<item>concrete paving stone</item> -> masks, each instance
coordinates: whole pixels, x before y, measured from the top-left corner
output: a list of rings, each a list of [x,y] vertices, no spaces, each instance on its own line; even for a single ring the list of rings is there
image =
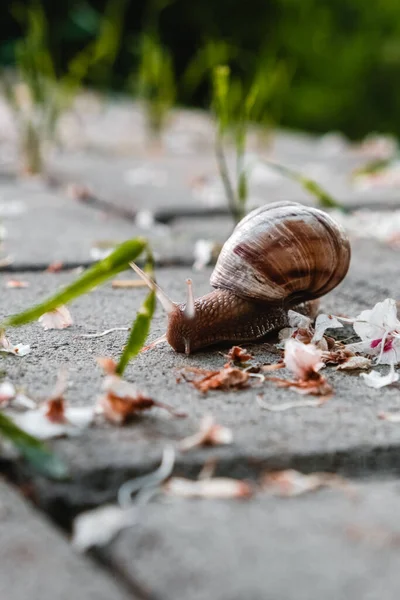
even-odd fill
[[[51,171],[58,181],[86,184],[101,201],[133,214],[143,210],[151,210],[159,219],[166,220],[174,216],[192,215],[227,209],[226,197],[218,175],[213,152],[179,155],[169,153],[145,154],[128,157],[115,157],[110,161],[108,155],[96,155],[85,152],[69,152],[60,154],[53,162]],[[370,189],[354,186],[351,181],[351,175],[354,169],[365,163],[365,158],[346,153],[333,157],[325,157],[316,149],[313,156],[308,153],[296,153],[283,155],[271,151],[265,157],[286,164],[318,182],[335,198],[350,208],[365,206],[399,206],[396,190],[376,187]],[[271,172],[261,165],[252,170],[249,189],[249,207],[253,208],[265,203],[280,200],[293,200],[314,205],[315,200],[296,183]],[[229,157],[229,163],[234,164],[233,157]]]
[[[5,229],[5,236],[2,244],[0,230],[0,258],[10,255],[13,259],[11,266],[12,270],[31,269],[44,269],[53,261],[60,261],[68,265],[88,264],[94,260],[93,249],[103,242],[118,243],[140,235],[149,239],[156,259],[162,262],[168,262],[192,260],[194,239],[190,229],[174,232],[166,225],[156,224],[145,227],[139,226],[130,221],[76,201],[63,194],[61,190],[54,191],[39,183],[6,180],[0,178],[0,223]]]
[[[399,468],[400,429],[398,425],[377,419],[379,411],[399,409],[398,389],[394,387],[375,390],[367,387],[357,374],[340,373],[327,368],[327,375],[335,390],[335,396],[320,408],[303,408],[281,413],[265,412],[257,405],[255,396],[260,390],[251,389],[238,392],[216,392],[204,397],[188,383],[176,383],[177,369],[187,366],[218,368],[226,362],[217,349],[186,357],[163,345],[141,355],[129,365],[125,376],[154,398],[168,403],[188,414],[188,419],[174,419],[158,408],[121,429],[110,425],[98,425],[89,429],[81,437],[54,441],[53,446],[70,463],[76,485],[61,486],[63,496],[76,505],[94,503],[112,498],[118,486],[130,475],[150,469],[157,463],[165,443],[174,443],[197,430],[200,417],[211,412],[218,422],[233,429],[235,443],[231,446],[195,451],[179,458],[184,469],[193,470],[209,456],[220,457],[223,472],[249,473],[260,465],[339,469],[349,473]],[[129,325],[144,295],[144,290],[112,289],[109,283],[70,305],[76,325],[66,330],[44,332],[38,323],[8,332],[12,342],[32,344],[32,353],[22,358],[5,355],[0,364],[13,382],[26,388],[34,397],[43,398],[49,395],[60,367],[68,364],[70,381],[67,397],[72,404],[93,403],[101,387],[101,372],[94,359],[99,356],[118,357],[126,338],[126,332],[116,332],[101,338],[79,338],[80,334],[98,332],[114,327]],[[322,301],[322,310],[353,316],[389,296],[400,298],[400,283],[397,270],[397,253],[389,248],[370,243],[359,242],[354,245],[352,267],[344,283]],[[20,273],[20,278],[31,283],[27,289],[7,289],[0,296],[0,314],[4,316],[30,306],[73,278],[72,273],[50,274]],[[159,269],[158,280],[174,300],[182,300],[185,292],[185,279],[191,274],[197,296],[208,291],[210,269],[195,273],[187,269]],[[276,402],[300,399],[292,392],[265,384],[265,399]],[[155,339],[165,331],[166,316],[157,310],[149,340]],[[264,345],[256,345],[252,347],[257,361],[275,361],[277,357]],[[0,276],[0,289],[4,290],[7,275]]]
[[[128,600],[136,597],[133,592],[127,592],[116,580],[102,572],[92,561],[75,553],[60,531],[56,530],[43,516],[38,513],[12,488],[0,479],[0,597],[6,600],[55,600],[68,600],[75,598],[82,600],[108,600],[112,597],[116,600]]]
[[[249,501],[220,501],[165,498],[146,506],[136,527],[123,532],[105,552],[128,576],[131,571],[157,595],[164,600],[300,600],[346,600],[357,597],[366,600],[397,599],[400,580],[398,567],[400,526],[395,518],[400,496],[400,482],[373,481],[357,484],[357,498],[349,498],[343,491],[330,489],[295,498],[276,498],[261,492]]]

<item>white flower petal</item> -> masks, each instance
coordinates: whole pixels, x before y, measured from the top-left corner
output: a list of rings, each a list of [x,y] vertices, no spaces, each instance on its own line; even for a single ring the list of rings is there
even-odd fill
[[[322,352],[312,344],[304,344],[294,339],[288,339],[285,344],[285,350],[284,359],[286,367],[297,377],[300,379],[305,379],[311,370],[316,372],[323,368],[324,364],[321,359]]]
[[[73,320],[68,308],[62,305],[54,310],[44,314],[39,318],[39,322],[45,330],[54,329],[64,329],[69,327],[73,324]]]
[[[382,376],[378,371],[372,371],[367,374],[362,373],[359,377],[363,377],[367,386],[373,388],[378,389],[391,384],[399,380],[399,374],[394,371],[394,365],[391,365],[389,372],[385,375]]]
[[[386,351],[381,352],[381,348],[379,347],[380,352],[379,353],[379,357],[376,364],[387,364],[389,365],[394,364],[398,364],[400,361],[400,339],[396,338],[398,339],[393,340],[392,348]]]
[[[16,394],[16,390],[14,385],[10,382],[9,381],[5,381],[0,383],[0,406],[2,403],[6,403],[8,402],[14,398]]]
[[[294,328],[301,328],[308,329],[311,325],[312,322],[310,318],[297,312],[292,310],[288,310],[289,327]]]
[[[315,332],[312,338],[311,342],[315,343],[319,342],[322,338],[324,334],[327,329],[338,328],[342,328],[343,324],[339,322],[336,318],[331,315],[321,314],[316,318],[315,325]]]
[[[83,552],[93,546],[103,546],[107,544],[124,528],[134,525],[136,521],[136,510],[132,507],[126,508],[122,508],[116,505],[107,505],[96,509],[82,513],[74,519],[72,543],[76,550]]]
[[[94,411],[94,407],[81,407],[71,408],[67,407],[65,410],[65,416],[66,422],[51,422],[46,415],[47,406],[27,411],[21,414],[10,414],[10,416],[17,425],[26,432],[42,440],[66,436],[70,437],[79,435],[85,428],[89,426],[93,419]]]
[[[374,340],[382,338],[386,332],[392,331],[400,328],[400,323],[397,318],[397,309],[395,300],[388,298],[381,302],[376,304],[373,309],[362,311],[356,318],[353,324],[354,330],[363,341]]]
[[[16,356],[24,356],[30,353],[30,345],[22,344],[18,344],[14,346],[6,337],[5,335],[0,333],[0,352],[10,353]]]

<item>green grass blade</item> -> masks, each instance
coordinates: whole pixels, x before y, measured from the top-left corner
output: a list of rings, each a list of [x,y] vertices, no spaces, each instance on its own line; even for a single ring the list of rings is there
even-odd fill
[[[43,302],[21,313],[9,317],[0,327],[13,326],[19,326],[38,319],[43,314],[71,301],[77,297],[87,292],[127,268],[130,262],[135,260],[143,251],[147,245],[146,239],[141,238],[137,238],[123,243],[113,252],[107,257],[88,269],[85,273],[74,282]]]
[[[264,163],[274,170],[287,177],[297,182],[302,186],[304,190],[312,194],[317,200],[320,206],[327,208],[334,208],[346,212],[345,207],[324,190],[317,182],[286,166],[269,160],[263,159]]]
[[[68,470],[65,464],[42,443],[41,441],[25,432],[16,425],[7,416],[0,412],[0,435],[10,441],[21,454],[32,466],[36,471],[47,477],[54,479],[64,479],[68,477]]]
[[[375,159],[368,162],[364,165],[354,170],[352,176],[354,177],[364,175],[377,174],[391,166],[394,161],[398,159],[397,155],[396,157],[392,157],[383,159]]]
[[[129,337],[118,364],[116,372],[120,375],[122,375],[129,361],[133,358],[140,352],[149,333],[151,321],[153,316],[156,304],[156,299],[155,294],[152,290],[148,295],[144,301],[138,313],[131,330]]]

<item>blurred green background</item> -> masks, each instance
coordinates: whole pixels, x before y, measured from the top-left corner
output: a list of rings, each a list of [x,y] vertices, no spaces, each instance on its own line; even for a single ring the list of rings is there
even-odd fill
[[[262,66],[266,74],[279,71],[282,76],[274,100],[268,107],[271,120],[284,126],[318,132],[340,130],[352,138],[359,138],[372,131],[396,134],[400,128],[400,0],[380,0],[378,4],[362,0],[227,0],[115,0],[116,14],[122,16],[115,62],[109,72],[94,69],[89,73],[86,83],[92,86],[115,91],[130,91],[141,61],[139,37],[144,31],[153,33],[171,53],[176,80],[177,104],[208,107],[210,98],[210,79],[209,68],[218,63],[229,63],[234,74],[250,80]],[[61,74],[70,58],[97,36],[106,4],[105,0],[42,0],[49,23],[49,45],[57,68]],[[0,65],[13,65],[15,42],[23,35],[24,25],[19,13],[27,2],[8,3],[0,21]]]

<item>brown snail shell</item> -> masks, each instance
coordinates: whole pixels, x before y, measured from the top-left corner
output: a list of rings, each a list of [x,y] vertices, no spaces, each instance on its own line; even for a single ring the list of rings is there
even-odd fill
[[[349,242],[342,228],[326,213],[318,209],[291,202],[277,202],[254,210],[239,223],[223,247],[210,281],[213,288],[227,289],[240,297],[273,304],[290,304],[318,298],[331,290],[340,283],[348,271],[351,255]]]

